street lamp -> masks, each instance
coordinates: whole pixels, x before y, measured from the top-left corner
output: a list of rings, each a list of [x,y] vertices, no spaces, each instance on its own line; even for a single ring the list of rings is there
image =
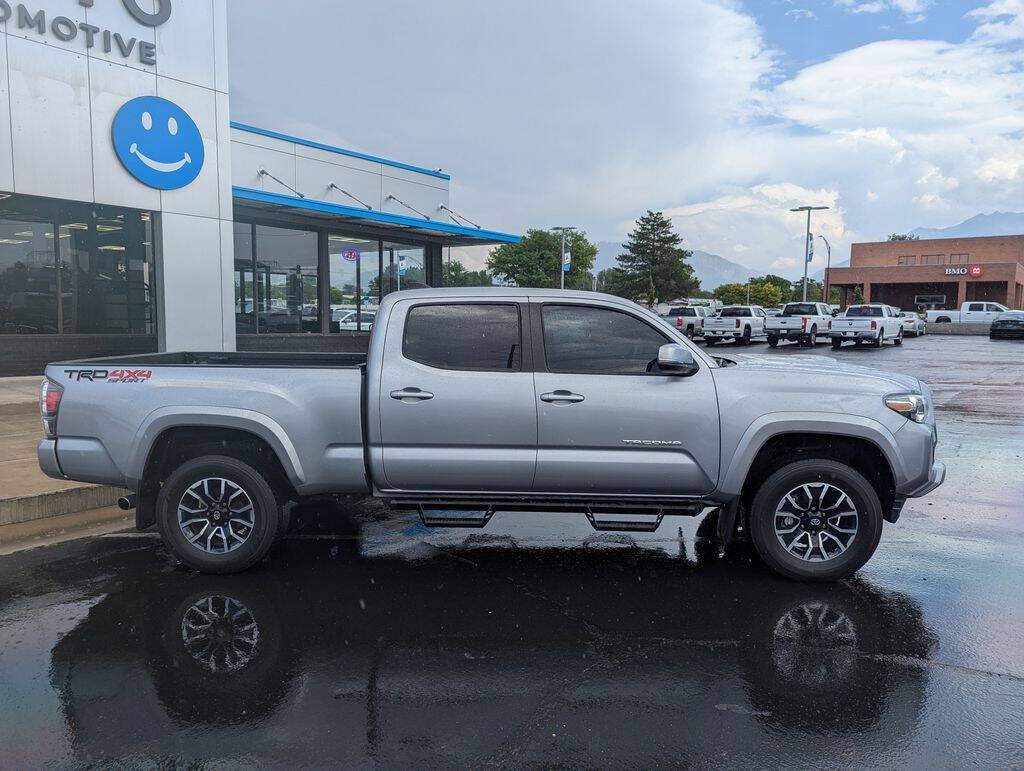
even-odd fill
[[[824,210],[831,207],[826,206],[802,206],[789,209],[793,212],[807,211],[807,219],[805,239],[804,273],[803,284],[803,302],[807,301],[808,258],[810,253],[811,244],[810,233],[810,227],[811,211],[816,210]]]
[[[825,243],[827,251],[827,263],[824,277],[823,292],[823,300],[827,305],[831,305],[829,291],[829,281],[830,261],[831,249],[830,244],[824,235],[819,234],[818,237]]]
[[[560,232],[561,236],[561,248],[560,257],[563,261],[563,263],[560,267],[560,288],[564,290],[565,266],[564,267],[565,244],[566,233],[575,229],[574,226],[556,226],[551,228],[551,231]]]

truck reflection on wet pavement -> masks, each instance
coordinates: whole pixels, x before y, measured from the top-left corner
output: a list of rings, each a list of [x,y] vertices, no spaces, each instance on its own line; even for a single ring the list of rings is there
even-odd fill
[[[828,765],[857,757],[857,764],[890,765],[925,719],[937,638],[910,597],[858,580],[815,586],[777,580],[742,551],[723,556],[698,541],[695,556],[659,554],[633,549],[522,549],[499,546],[433,547],[426,554],[367,557],[364,541],[351,531],[348,537],[291,540],[260,568],[230,577],[200,576],[173,566],[153,539],[124,537],[67,545],[23,576],[1,619],[8,630],[19,605],[45,603],[69,620],[16,705],[6,702],[7,717],[25,729],[5,760],[66,762],[256,760],[289,764],[356,763],[470,765],[554,764]],[[67,741],[26,747],[47,680],[56,695]],[[16,640],[4,639],[8,667],[44,638],[42,622]],[[81,586],[58,599],[59,586]]]

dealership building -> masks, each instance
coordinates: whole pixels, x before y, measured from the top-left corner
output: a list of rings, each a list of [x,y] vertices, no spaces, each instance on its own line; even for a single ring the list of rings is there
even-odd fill
[[[854,290],[860,289],[866,302],[886,303],[905,310],[954,309],[969,301],[997,302],[1015,310],[1024,307],[1024,235],[875,242],[852,244],[850,266],[831,269],[828,273],[828,285],[839,288],[841,307],[853,302]]]
[[[441,285],[443,247],[518,242],[519,236],[480,228],[450,208],[450,176],[440,170],[390,160],[232,120],[229,109],[226,0],[0,0],[0,333],[0,375],[37,374],[48,360],[171,350],[358,350],[365,347],[375,308],[384,294],[404,288]]]

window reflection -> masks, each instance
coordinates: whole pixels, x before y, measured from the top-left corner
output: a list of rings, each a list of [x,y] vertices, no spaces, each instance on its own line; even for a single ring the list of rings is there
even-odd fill
[[[0,333],[17,334],[63,333],[76,334],[151,334],[155,332],[153,222],[149,212],[21,196],[9,196],[0,200]]]
[[[384,294],[405,289],[426,288],[425,253],[424,247],[393,242],[384,242],[384,270],[386,278]]]
[[[372,327],[381,294],[379,241],[330,233],[328,237],[328,255],[330,270],[330,308],[331,314],[329,328],[330,332],[349,331],[368,331]]]

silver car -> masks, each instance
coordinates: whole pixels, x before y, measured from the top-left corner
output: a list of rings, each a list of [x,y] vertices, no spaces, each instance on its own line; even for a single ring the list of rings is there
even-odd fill
[[[904,311],[899,313],[903,327],[903,332],[904,336],[910,335],[916,337],[926,334],[926,323],[918,314],[911,311]]]

